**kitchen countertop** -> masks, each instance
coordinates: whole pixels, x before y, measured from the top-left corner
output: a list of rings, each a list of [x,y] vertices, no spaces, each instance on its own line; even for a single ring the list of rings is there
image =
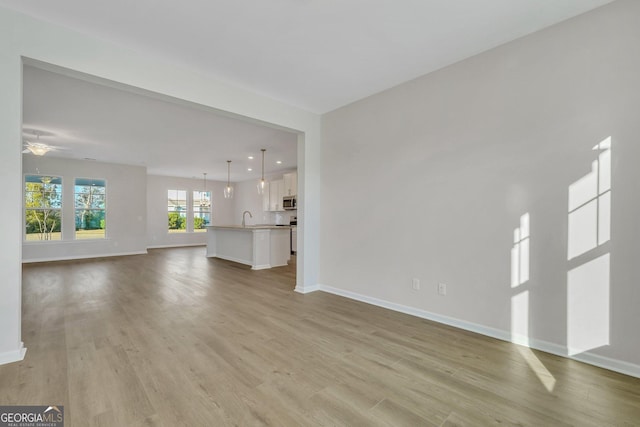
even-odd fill
[[[268,224],[254,224],[252,225],[247,225],[244,227],[241,225],[214,225],[206,226],[206,228],[230,229],[246,230],[265,229],[289,229],[292,227],[288,225],[281,225],[283,226],[278,225]]]

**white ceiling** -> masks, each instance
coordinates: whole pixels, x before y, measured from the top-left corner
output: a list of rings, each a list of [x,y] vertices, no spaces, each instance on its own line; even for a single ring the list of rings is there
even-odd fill
[[[23,140],[30,142],[39,142],[59,148],[45,155],[81,159],[89,158],[104,162],[146,166],[148,174],[203,178],[203,173],[207,172],[207,179],[227,181],[227,160],[231,160],[231,180],[235,182],[259,178],[261,174],[261,148],[265,148],[265,173],[269,174],[297,168],[297,134],[221,115],[196,105],[177,102],[96,83],[25,65],[23,84]],[[36,137],[33,131],[42,135]]]
[[[76,0],[0,0],[0,5],[98,37],[149,55],[160,56],[249,89],[317,113],[323,113],[422,75],[607,3],[612,0],[190,0],[185,2],[154,0],[118,0],[98,1]]]
[[[608,3],[613,0],[201,0],[183,2],[152,0],[113,0],[98,2],[83,0],[0,0],[0,5],[130,48],[142,54],[165,58],[223,80],[316,113],[326,112]],[[26,67],[24,126],[56,134],[41,139],[66,149],[49,154],[131,164],[147,164],[148,173],[192,177],[207,172],[210,179],[226,180],[226,159],[233,160],[232,180],[241,181],[255,176],[239,176],[250,164],[245,157],[259,154],[259,148],[268,147],[266,171],[296,167],[294,134],[220,116],[204,109],[133,93]],[[284,165],[268,164],[281,159]]]

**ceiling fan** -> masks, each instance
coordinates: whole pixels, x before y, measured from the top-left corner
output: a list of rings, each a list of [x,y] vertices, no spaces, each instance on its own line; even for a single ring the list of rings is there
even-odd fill
[[[53,146],[45,143],[41,143],[39,139],[41,135],[46,135],[50,136],[51,134],[41,131],[35,130],[29,130],[25,129],[24,132],[25,133],[36,136],[36,141],[30,141],[24,140],[24,149],[22,152],[24,155],[30,153],[35,155],[42,156],[50,151],[57,150],[61,149],[61,147]]]

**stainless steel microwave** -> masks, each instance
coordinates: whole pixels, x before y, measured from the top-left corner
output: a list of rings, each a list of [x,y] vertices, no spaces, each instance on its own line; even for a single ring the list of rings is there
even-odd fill
[[[296,196],[284,196],[283,199],[283,203],[282,205],[284,210],[293,210],[297,209],[297,203]]]

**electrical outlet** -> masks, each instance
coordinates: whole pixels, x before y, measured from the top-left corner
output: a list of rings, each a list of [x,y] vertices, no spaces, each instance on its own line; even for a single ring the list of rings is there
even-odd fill
[[[443,283],[439,283],[438,286],[438,294],[443,296],[446,295],[447,289],[447,285]]]
[[[416,278],[415,277],[412,281],[412,288],[415,290],[420,290],[420,280]]]

